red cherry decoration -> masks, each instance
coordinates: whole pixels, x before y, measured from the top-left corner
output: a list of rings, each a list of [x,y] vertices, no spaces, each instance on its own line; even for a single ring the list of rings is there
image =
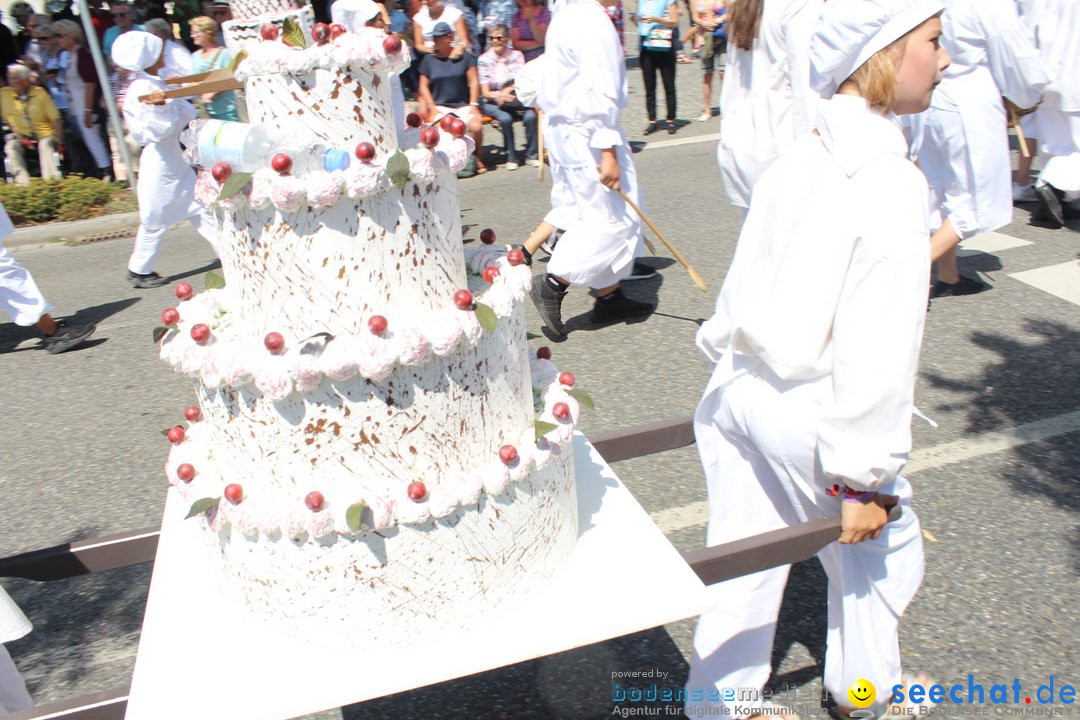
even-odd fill
[[[562,372],[559,376],[559,380],[560,384],[567,386],[573,386],[575,382],[575,375],[571,372]]]
[[[201,409],[197,406],[187,406],[184,412],[185,419],[191,422],[197,422],[201,420]]]
[[[243,490],[241,485],[233,483],[226,486],[223,493],[225,498],[234,504],[238,504],[243,498]]]
[[[269,332],[264,338],[264,346],[272,353],[277,354],[283,349],[285,342],[283,337],[280,333],[274,332]]]
[[[276,153],[271,160],[271,165],[272,169],[282,175],[285,175],[289,173],[293,164],[291,157],[284,153]]]
[[[460,118],[455,118],[451,125],[449,132],[456,138],[463,138],[466,132],[467,126]]]
[[[313,25],[311,32],[312,37],[318,45],[324,45],[330,41],[330,27],[325,23],[320,22]]]
[[[511,266],[518,266],[525,262],[524,254],[520,248],[513,248],[507,252],[507,260]]]
[[[314,512],[320,511],[324,505],[324,497],[322,493],[318,491],[311,491],[305,498],[305,503],[308,508]]]
[[[222,185],[232,174],[232,167],[227,163],[222,161],[212,165],[211,174],[215,181]]]
[[[175,289],[175,293],[178,298],[183,301],[190,299],[194,294],[193,287],[188,283],[179,283]]]
[[[496,234],[494,230],[490,228],[486,228],[481,231],[480,236],[481,243],[488,244],[493,244],[496,238]]]
[[[185,438],[185,433],[182,427],[177,426],[168,430],[167,435],[168,440],[173,444],[179,444],[183,442]]]
[[[448,113],[441,118],[439,122],[439,126],[442,130],[446,132],[450,132],[453,122],[456,118],[456,116]]]
[[[336,23],[329,25],[329,31],[331,39],[335,39],[346,33],[347,29],[343,25]]]
[[[163,325],[170,326],[176,325],[180,319],[180,315],[177,309],[173,308],[168,308],[162,312],[161,319]]]
[[[406,123],[408,127],[415,128],[419,128],[424,123],[420,115],[414,112],[410,113],[406,116]]]
[[[197,344],[202,345],[206,344],[209,340],[211,336],[211,329],[206,325],[201,323],[193,326],[190,331],[190,334],[192,338]]]
[[[400,38],[396,35],[390,34],[383,41],[383,49],[389,54],[396,54],[401,50],[402,42]]]
[[[177,466],[176,473],[177,477],[184,482],[190,482],[194,477],[196,473],[194,466],[189,463],[184,463]]]
[[[509,465],[515,462],[519,456],[515,446],[509,445],[503,445],[499,451],[499,458],[504,464]]]
[[[375,156],[375,148],[370,142],[361,142],[356,146],[355,153],[356,157],[363,162],[370,162]]]
[[[564,402],[557,402],[552,409],[552,415],[557,419],[561,421],[567,419],[570,415],[570,410],[568,405]]]
[[[388,326],[388,320],[383,316],[379,315],[375,315],[368,319],[368,327],[371,333],[376,335],[380,335],[385,332]]]
[[[465,310],[473,308],[473,296],[470,291],[462,289],[455,292],[453,298],[454,304],[459,308]]]
[[[264,23],[260,29],[260,34],[263,39],[269,41],[275,41],[279,36],[279,28],[273,23]]]
[[[488,266],[483,270],[482,276],[485,282],[489,284],[493,284],[496,278],[499,274],[498,269],[494,266]]]
[[[420,137],[421,143],[430,149],[435,147],[438,144],[440,135],[438,129],[432,126],[428,126],[421,131],[421,135]]]
[[[415,502],[421,502],[427,495],[426,485],[420,481],[414,481],[408,486],[407,491],[408,497]]]
[[[550,348],[546,346],[542,346],[536,350],[536,358],[541,359],[550,360],[552,356],[552,352]]]

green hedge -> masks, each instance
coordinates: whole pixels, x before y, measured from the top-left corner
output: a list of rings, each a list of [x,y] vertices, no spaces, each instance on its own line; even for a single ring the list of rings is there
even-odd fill
[[[17,224],[21,221],[38,223],[91,218],[103,214],[103,210],[120,194],[130,194],[125,186],[96,179],[74,175],[58,180],[45,181],[39,178],[32,178],[28,186],[0,182],[0,200],[7,212]]]

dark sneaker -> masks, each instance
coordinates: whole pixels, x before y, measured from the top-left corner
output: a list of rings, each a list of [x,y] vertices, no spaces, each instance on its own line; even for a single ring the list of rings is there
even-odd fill
[[[948,283],[941,281],[936,281],[932,287],[930,295],[931,298],[937,298],[953,296],[960,296],[976,294],[991,289],[990,285],[977,279],[964,276],[960,276],[959,282],[953,283]]]
[[[633,300],[625,296],[620,287],[612,293],[596,300],[590,318],[593,323],[602,324],[649,315],[655,310],[656,305]]]
[[[1046,184],[1035,185],[1034,190],[1040,204],[1040,219],[1054,223],[1059,227],[1063,226],[1065,219],[1062,204],[1064,193],[1056,188]]]
[[[651,279],[659,275],[656,269],[639,261],[635,261],[630,275],[622,279],[622,282]]]
[[[169,282],[167,278],[162,277],[155,272],[144,274],[135,273],[129,270],[127,274],[128,281],[136,288],[147,289],[163,286]]]
[[[530,296],[537,310],[545,324],[554,334],[561,337],[566,335],[561,316],[561,306],[567,290],[560,292],[551,287],[547,279],[547,274],[534,275]]]
[[[51,336],[47,336],[44,340],[46,351],[50,354],[56,354],[66,352],[81,344],[91,336],[96,329],[96,325],[75,325],[62,321],[57,323],[58,327],[56,332]]]

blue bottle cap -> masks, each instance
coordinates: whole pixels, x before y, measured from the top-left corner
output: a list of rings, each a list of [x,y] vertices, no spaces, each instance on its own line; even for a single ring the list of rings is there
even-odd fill
[[[325,152],[323,164],[326,171],[345,170],[350,166],[351,159],[349,153],[343,150],[337,149],[330,149]]]

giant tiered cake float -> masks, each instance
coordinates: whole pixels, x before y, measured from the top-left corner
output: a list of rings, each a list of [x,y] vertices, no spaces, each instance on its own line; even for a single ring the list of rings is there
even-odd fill
[[[165,311],[159,337],[161,359],[196,380],[198,403],[185,409],[186,423],[171,430],[166,475],[207,537],[207,561],[221,567],[225,584],[261,616],[326,635],[361,626],[366,635],[399,634],[434,623],[464,626],[510,597],[542,586],[560,570],[577,542],[578,526],[571,438],[581,396],[570,373],[559,373],[545,348],[528,349],[523,305],[532,277],[519,252],[485,244],[463,250],[455,174],[474,149],[460,120],[450,117],[438,127],[415,127],[416,146],[399,149],[386,74],[408,67],[408,49],[382,31],[314,27],[315,43],[285,44],[271,28],[234,71],[244,83],[250,121],[276,146],[267,162],[246,172],[219,161],[200,171],[196,194],[215,209],[220,225],[223,276],[198,293],[185,283],[176,287],[180,303]]]

